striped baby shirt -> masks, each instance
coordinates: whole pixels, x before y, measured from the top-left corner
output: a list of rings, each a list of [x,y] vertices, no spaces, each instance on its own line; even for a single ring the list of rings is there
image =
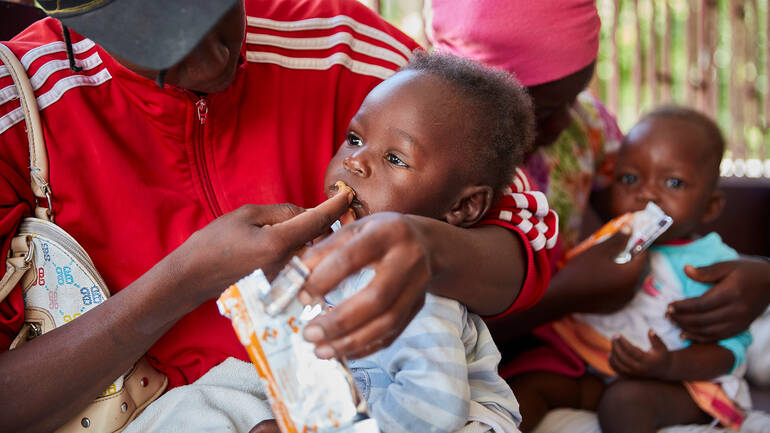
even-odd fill
[[[501,356],[483,320],[457,301],[427,293],[423,307],[399,337],[388,347],[366,357],[348,362],[354,377],[383,433],[448,433],[457,431],[472,420],[493,427],[495,432],[517,432],[521,417],[518,403],[508,385],[497,372]],[[327,301],[334,306],[367,285],[375,272],[365,268],[360,274],[349,277],[334,291],[327,295]]]

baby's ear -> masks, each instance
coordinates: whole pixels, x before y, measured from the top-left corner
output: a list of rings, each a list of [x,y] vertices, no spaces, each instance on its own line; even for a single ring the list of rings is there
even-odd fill
[[[701,223],[708,223],[716,219],[721,213],[724,207],[726,199],[723,191],[715,189],[710,198],[704,210],[703,214],[701,218]]]
[[[482,185],[464,187],[459,199],[455,202],[450,210],[444,216],[445,220],[452,225],[463,227],[470,227],[477,223],[486,213],[492,205],[493,195],[493,191],[490,186]]]

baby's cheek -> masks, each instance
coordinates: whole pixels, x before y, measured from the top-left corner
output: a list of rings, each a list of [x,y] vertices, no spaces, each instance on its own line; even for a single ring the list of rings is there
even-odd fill
[[[640,211],[639,206],[631,192],[626,188],[621,185],[617,185],[612,188],[610,198],[610,210],[613,217],[629,212]]]
[[[339,174],[342,168],[341,164],[341,160],[335,156],[330,162],[327,166],[325,171],[324,178],[324,187],[334,184],[339,178]]]

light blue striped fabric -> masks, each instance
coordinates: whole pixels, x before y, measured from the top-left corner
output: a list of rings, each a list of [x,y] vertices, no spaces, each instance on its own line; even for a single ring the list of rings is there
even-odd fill
[[[391,346],[367,357],[348,362],[354,377],[383,433],[450,433],[462,428],[468,421],[470,401],[476,401],[511,422],[511,431],[521,422],[518,404],[510,388],[497,372],[500,355],[486,326],[479,316],[471,313],[457,301],[428,294],[423,308]],[[372,271],[364,270],[361,274],[350,278],[326,298],[334,306],[367,285],[373,275]]]

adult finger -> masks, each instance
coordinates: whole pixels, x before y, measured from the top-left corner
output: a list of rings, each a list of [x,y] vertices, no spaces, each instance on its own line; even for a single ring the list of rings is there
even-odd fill
[[[233,212],[241,217],[248,223],[259,227],[281,223],[305,212],[305,209],[289,203],[279,203],[281,204],[261,205],[248,204],[242,206]]]
[[[681,328],[686,331],[696,332],[704,327],[723,323],[730,320],[734,317],[730,311],[734,308],[729,304],[723,304],[721,307],[713,310],[697,313],[690,313],[668,314],[669,319],[673,321]]]
[[[669,305],[667,312],[674,320],[678,314],[689,313],[701,313],[717,309],[729,303],[731,299],[731,294],[726,290],[720,290],[716,285],[711,287],[707,292],[700,296],[673,302]]]
[[[690,265],[685,266],[684,271],[689,278],[702,283],[717,283],[726,277],[735,267],[736,263],[732,261],[727,262],[721,262],[713,264],[709,266],[697,267]]]
[[[417,284],[425,284],[407,272],[383,272],[387,268],[394,269],[394,263],[398,255],[392,251],[384,257],[382,263],[374,267],[375,275],[368,285],[353,296],[343,302],[327,314],[318,317],[308,324],[305,334],[306,339],[317,344],[325,343],[346,335],[389,310],[400,298],[409,299],[406,295]],[[311,329],[314,325],[318,325],[321,329]],[[403,307],[399,303],[396,307]]]
[[[325,201],[316,207],[307,210],[285,221],[273,225],[271,229],[276,233],[284,240],[285,244],[290,246],[301,245],[311,240],[328,231],[332,223],[340,217],[345,212],[349,205],[353,195],[346,193],[340,193]]]
[[[683,333],[682,337],[687,340],[699,343],[711,343],[734,336],[746,327],[736,327],[728,323],[724,323],[722,324],[716,324],[702,328],[696,331],[687,331]]]
[[[381,278],[399,273],[420,278],[411,273],[416,267],[429,273],[426,255],[419,244],[415,242],[410,228],[401,216],[378,214],[376,218],[368,217],[346,226],[338,232],[321,242],[317,249],[325,249],[329,252],[319,259],[313,257],[315,247],[311,248],[303,257],[303,261],[307,260],[313,270],[305,286],[306,290],[315,295],[322,295],[338,285],[344,278],[365,266],[371,265],[377,269],[377,275]],[[341,244],[334,239],[341,236],[347,237],[347,241]],[[391,284],[386,287],[395,290],[401,290],[399,286]],[[333,244],[338,245],[332,251],[328,248]],[[382,265],[385,260],[389,260],[388,265]]]
[[[354,222],[343,226],[340,230],[318,238],[313,244],[302,256],[303,263],[311,269],[315,269],[320,262],[329,254],[343,247],[360,233],[361,227],[357,225],[360,222]]]
[[[318,346],[318,350],[324,350],[325,354],[335,353],[344,355],[350,358],[359,358],[375,352],[389,346],[398,336],[422,307],[422,302],[416,303],[407,296],[401,296],[390,309],[379,315],[351,333]]]
[[[390,243],[385,242],[377,232],[376,228],[365,227],[358,221],[332,234],[306,251],[302,258],[303,262],[313,271],[306,282],[305,290],[316,295],[322,295],[338,285],[344,278],[355,273],[363,267],[381,259]]]
[[[381,330],[372,329],[370,330],[365,328],[357,332],[361,333],[360,339],[363,341],[370,341],[370,343],[363,345],[359,348],[351,347],[348,357],[353,359],[363,357],[390,346],[418,313],[423,305],[423,301],[413,305],[411,311],[406,313],[400,312],[397,308],[393,308],[395,325],[390,325],[385,321]]]

